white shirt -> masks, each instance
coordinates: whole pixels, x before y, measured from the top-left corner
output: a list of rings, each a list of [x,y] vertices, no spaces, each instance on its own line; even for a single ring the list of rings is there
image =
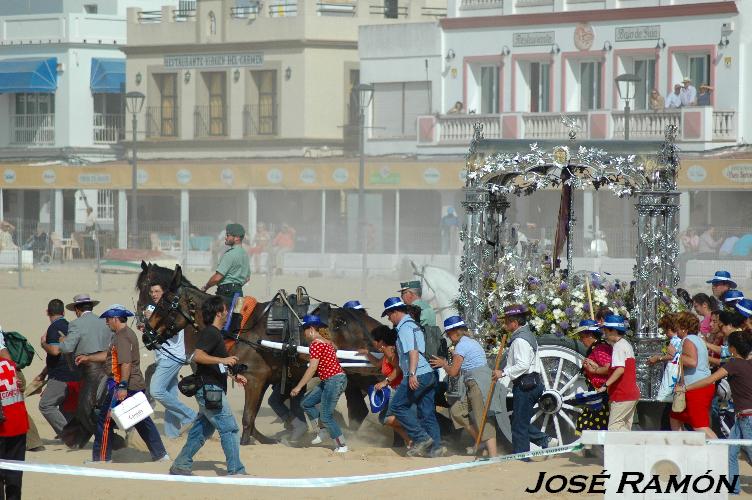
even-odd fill
[[[696,101],[697,97],[697,92],[694,86],[690,85],[686,88],[682,88],[680,94],[681,102],[683,106],[687,106],[694,105]]]
[[[186,358],[184,339],[184,330],[180,330],[177,334],[172,337],[165,342],[158,348],[154,350],[155,356],[155,360],[166,359],[173,362],[176,362],[175,357],[178,360],[185,360]]]
[[[542,365],[538,353],[534,351],[530,344],[525,339],[517,339],[510,344],[508,355],[506,368],[504,370],[504,374],[509,376],[513,381],[523,375],[536,372],[542,374]]]
[[[626,360],[629,358],[634,358],[634,352],[632,346],[626,339],[622,337],[613,345],[611,367],[615,368],[620,367],[626,368]]]
[[[681,95],[677,95],[674,91],[666,97],[665,102],[665,109],[672,108],[678,108],[682,106],[682,100]]]

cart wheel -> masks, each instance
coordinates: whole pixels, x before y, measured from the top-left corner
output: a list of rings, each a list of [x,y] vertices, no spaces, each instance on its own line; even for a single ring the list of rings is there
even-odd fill
[[[565,338],[561,339],[554,336],[543,336],[539,339],[539,354],[544,369],[542,375],[545,391],[534,407],[531,423],[559,441],[560,444],[569,444],[577,439],[575,432],[576,420],[582,410],[572,404],[577,389],[587,390],[586,380],[580,371],[586,350],[582,344]],[[500,428],[505,438],[511,443],[512,392],[509,378],[505,377],[501,382],[507,392],[507,412],[502,412],[498,419]]]
[[[51,264],[52,260],[50,254],[46,253],[40,257],[40,263],[44,265],[48,265]]]

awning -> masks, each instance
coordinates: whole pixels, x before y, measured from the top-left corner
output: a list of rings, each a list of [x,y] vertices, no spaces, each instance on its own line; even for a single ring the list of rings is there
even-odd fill
[[[57,87],[57,58],[14,59],[0,60],[0,93],[54,93]]]
[[[91,67],[90,85],[92,93],[124,93],[125,89],[125,59],[114,59],[92,58]]]

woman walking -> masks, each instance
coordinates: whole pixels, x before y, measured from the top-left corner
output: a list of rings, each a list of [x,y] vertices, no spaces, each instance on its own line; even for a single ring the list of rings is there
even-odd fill
[[[588,392],[600,389],[608,378],[611,366],[612,348],[609,344],[602,340],[602,333],[596,320],[581,320],[578,327],[575,331],[578,335],[580,340],[587,348],[586,358],[583,362],[583,371],[587,382]],[[576,432],[579,436],[583,430],[608,430],[609,408],[607,404],[603,404],[600,409],[594,410],[589,405],[585,405],[576,422]]]

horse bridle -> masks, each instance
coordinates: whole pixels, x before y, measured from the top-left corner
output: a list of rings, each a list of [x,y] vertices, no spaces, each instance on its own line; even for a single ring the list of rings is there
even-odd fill
[[[159,310],[165,311],[162,321],[165,325],[166,330],[171,337],[177,334],[179,330],[177,323],[178,316],[182,316],[187,321],[188,325],[194,327],[197,331],[199,327],[195,319],[190,310],[187,314],[180,305],[180,296],[181,288],[176,292],[165,292],[156,305],[155,312]],[[168,294],[173,295],[168,301]]]

